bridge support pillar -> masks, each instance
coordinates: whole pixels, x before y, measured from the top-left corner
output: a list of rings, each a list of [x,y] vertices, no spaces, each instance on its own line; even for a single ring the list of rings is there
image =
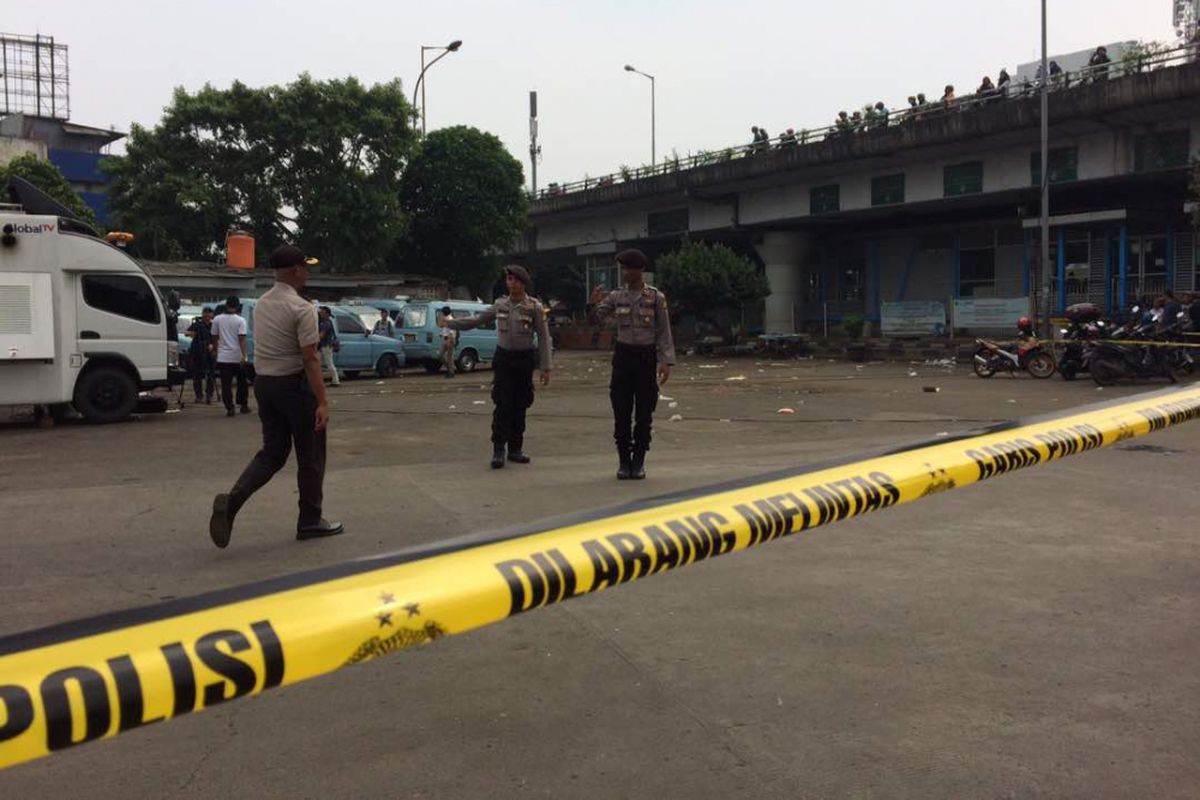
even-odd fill
[[[812,245],[812,236],[793,232],[772,232],[764,235],[762,242],[755,245],[757,253],[763,260],[771,291],[765,302],[765,331],[772,333],[794,333],[801,322],[803,306],[803,261]]]

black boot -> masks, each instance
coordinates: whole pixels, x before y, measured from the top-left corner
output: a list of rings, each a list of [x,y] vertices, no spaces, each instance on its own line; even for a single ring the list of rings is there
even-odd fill
[[[646,475],[644,466],[646,450],[636,449],[632,453],[630,468],[630,478],[637,480],[644,479]]]
[[[626,480],[630,479],[632,474],[631,457],[629,451],[623,448],[618,448],[619,460],[619,467],[616,475],[618,480]]]
[[[245,494],[238,494],[235,486],[235,491],[228,494],[219,494],[215,496],[210,521],[210,536],[214,544],[219,548],[227,547],[231,537],[234,520],[238,512],[245,501]]]
[[[493,469],[498,469],[504,467],[505,457],[505,446],[502,444],[494,444],[494,448],[492,458],[490,464]]]
[[[509,445],[507,456],[508,461],[521,464],[526,464],[530,463],[531,459],[528,455],[524,453],[521,447],[517,445]]]

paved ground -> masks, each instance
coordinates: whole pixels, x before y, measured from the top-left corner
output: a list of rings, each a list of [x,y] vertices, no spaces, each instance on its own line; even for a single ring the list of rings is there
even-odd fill
[[[1195,530],[1200,424],[945,495],[561,605],[476,632],[0,773],[0,797],[622,797],[691,798],[768,797],[1195,797],[1200,777],[1200,550]],[[205,533],[210,497],[227,487],[255,448],[257,421],[201,406],[110,427],[0,425],[0,634],[591,506],[597,506],[1144,390],[1135,386],[1099,391],[1091,382],[971,377],[963,367],[687,360],[668,384],[645,483],[616,483],[608,430],[605,363],[600,355],[569,354],[531,415],[531,467],[487,470],[488,372],[450,381],[413,372],[382,384],[367,378],[336,389],[326,509],[348,525],[347,536],[302,544],[293,541],[294,473],[282,475],[243,511],[229,551],[215,551]]]

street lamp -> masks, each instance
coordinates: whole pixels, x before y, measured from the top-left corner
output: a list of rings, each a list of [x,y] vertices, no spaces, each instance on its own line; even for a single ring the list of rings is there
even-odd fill
[[[420,101],[422,132],[423,136],[426,130],[425,95],[423,79],[426,71],[449,53],[458,51],[463,44],[462,40],[455,40],[445,46],[421,46],[421,70],[414,89],[413,103],[416,104],[417,93],[420,92],[421,102]],[[425,59],[426,51],[443,51],[426,66]]]
[[[1049,185],[1048,142],[1049,138],[1048,117],[1048,100],[1049,80],[1047,42],[1047,0],[1041,0],[1041,44],[1040,135],[1041,188],[1040,209],[1040,250],[1041,282],[1043,309],[1043,334],[1049,336],[1051,332],[1050,321],[1053,311],[1053,302],[1051,298],[1051,286],[1049,256]],[[1037,319],[1037,308],[1033,319]]]
[[[648,78],[651,83],[651,139],[652,167],[656,165],[655,136],[655,80],[654,76],[643,72],[628,64],[624,66],[624,70],[628,72],[632,72]]]

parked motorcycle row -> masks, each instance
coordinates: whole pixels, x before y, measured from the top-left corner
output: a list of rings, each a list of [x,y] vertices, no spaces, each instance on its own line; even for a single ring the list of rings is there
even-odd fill
[[[1056,371],[1066,380],[1073,380],[1082,373],[1088,373],[1099,386],[1108,386],[1125,379],[1163,379],[1173,383],[1180,377],[1192,374],[1195,368],[1194,348],[1188,348],[1184,332],[1191,320],[1186,313],[1179,313],[1176,320],[1167,321],[1150,314],[1143,315],[1137,305],[1132,308],[1127,322],[1118,326],[1105,318],[1098,306],[1087,302],[1067,307],[1065,314],[1067,322],[1057,343],[1057,360],[1035,333],[1031,318],[1022,316],[1017,320],[1018,336],[1017,341],[1003,343],[981,338],[975,339],[978,346],[972,360],[975,374],[986,379],[999,372],[1027,372],[1035,378],[1050,378]],[[1192,337],[1194,343],[1200,344],[1200,339]]]

